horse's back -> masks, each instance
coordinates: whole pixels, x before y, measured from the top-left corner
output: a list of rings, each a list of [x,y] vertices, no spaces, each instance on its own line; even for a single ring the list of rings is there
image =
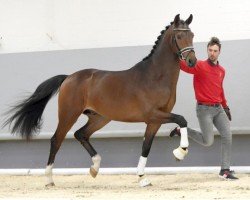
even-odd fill
[[[105,98],[110,101],[116,97],[113,95],[118,93],[116,92],[125,92],[125,87],[127,86],[126,82],[127,76],[125,71],[109,71],[94,69],[85,69],[76,72],[68,76],[62,84],[60,89],[59,98],[66,99],[72,98],[75,102],[77,98],[81,101],[84,101],[85,106],[92,106],[86,104],[98,101],[101,98]]]

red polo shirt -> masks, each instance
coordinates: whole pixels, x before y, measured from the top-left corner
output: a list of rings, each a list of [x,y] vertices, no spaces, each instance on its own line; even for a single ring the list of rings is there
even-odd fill
[[[202,103],[212,104],[216,103],[220,103],[223,107],[227,107],[227,102],[225,98],[223,87],[223,80],[225,76],[225,71],[223,67],[218,64],[216,64],[216,65],[209,60],[201,61],[197,61],[196,66],[191,68],[187,66],[185,61],[181,60],[180,65],[181,70],[194,75],[193,80],[194,89],[197,102]]]

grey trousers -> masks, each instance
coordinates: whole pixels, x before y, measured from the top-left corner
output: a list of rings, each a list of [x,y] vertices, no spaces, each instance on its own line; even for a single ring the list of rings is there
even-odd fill
[[[203,105],[198,105],[197,103],[196,107],[196,111],[200,126],[201,132],[199,132],[190,128],[187,129],[189,138],[190,138],[196,142],[204,146],[210,146],[213,144],[214,140],[213,125],[215,126],[220,134],[221,138],[221,169],[230,169],[231,154],[232,138],[232,134],[230,130],[230,124],[226,114],[222,106],[216,107],[207,106]]]

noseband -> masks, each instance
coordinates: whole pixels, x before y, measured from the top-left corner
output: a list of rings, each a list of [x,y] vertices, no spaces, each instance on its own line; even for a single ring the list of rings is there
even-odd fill
[[[186,60],[187,59],[190,52],[194,52],[194,50],[193,46],[189,46],[182,49],[181,50],[176,40],[176,38],[174,35],[174,41],[176,46],[178,50],[177,54],[179,58],[179,59],[184,60]],[[177,28],[172,30],[176,31],[190,31],[190,29],[188,28]],[[189,52],[186,57],[183,55],[185,52]]]

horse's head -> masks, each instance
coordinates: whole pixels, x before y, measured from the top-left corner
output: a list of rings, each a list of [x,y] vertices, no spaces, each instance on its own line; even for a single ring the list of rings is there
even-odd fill
[[[189,24],[191,23],[193,18],[192,14],[190,15],[188,19],[184,21],[180,19],[180,14],[176,15],[174,20],[171,26],[172,33],[171,35],[173,51],[178,55],[179,59],[185,60],[188,66],[190,67],[194,67],[194,64],[195,66],[197,60],[195,54],[193,46],[193,39],[194,35],[190,28],[189,29]]]

